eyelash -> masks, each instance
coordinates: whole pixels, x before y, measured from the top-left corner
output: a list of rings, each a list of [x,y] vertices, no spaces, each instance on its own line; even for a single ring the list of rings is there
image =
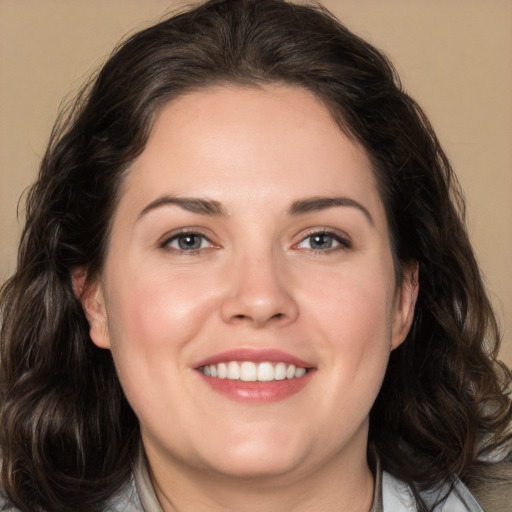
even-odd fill
[[[205,234],[198,231],[183,231],[166,238],[160,245],[161,248],[168,251],[176,252],[180,254],[192,255],[197,254],[206,249],[215,247],[211,240]],[[184,249],[177,247],[171,247],[171,243],[175,241],[179,241],[180,238],[184,238],[188,237],[198,237],[202,239],[201,246],[204,240],[210,245],[207,247],[200,247],[196,249]]]
[[[209,237],[198,231],[183,231],[166,238],[159,246],[163,249],[181,254],[191,255],[198,254],[206,249],[215,247]],[[297,243],[292,247],[296,249],[301,249],[300,244],[313,237],[318,236],[323,236],[331,238],[337,245],[325,249],[311,248],[303,248],[310,252],[319,254],[323,254],[341,250],[347,250],[352,248],[352,243],[348,238],[329,230],[318,230],[309,232]],[[205,240],[210,245],[207,247],[201,247],[194,249],[184,249],[177,247],[171,247],[171,243],[177,241],[181,238],[187,237],[201,237],[201,246]]]
[[[329,237],[339,245],[325,249],[305,248],[307,250],[319,254],[323,254],[332,252],[340,250],[347,250],[353,247],[352,243],[348,237],[340,235],[340,234],[329,230],[323,229],[325,230],[318,230],[312,231],[308,233],[296,244],[293,246],[300,249],[299,245],[308,239],[317,236],[322,236]]]

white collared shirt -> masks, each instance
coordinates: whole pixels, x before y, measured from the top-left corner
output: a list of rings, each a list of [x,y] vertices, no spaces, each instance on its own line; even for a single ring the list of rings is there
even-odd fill
[[[382,479],[382,496],[383,512],[417,512],[416,502],[408,485],[392,476],[388,472],[383,472]],[[483,512],[483,510],[466,486],[461,481],[457,480],[447,499],[438,505],[434,510],[436,512]],[[420,494],[427,504],[431,506],[443,495],[444,489],[434,492],[424,492]]]

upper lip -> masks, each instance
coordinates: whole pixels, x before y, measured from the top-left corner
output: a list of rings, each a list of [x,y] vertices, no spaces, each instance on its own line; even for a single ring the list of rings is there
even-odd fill
[[[313,364],[286,352],[277,349],[263,348],[237,348],[218,353],[200,361],[194,365],[197,368],[210,365],[215,365],[223,362],[234,361],[251,361],[256,363],[263,362],[273,362],[275,363],[282,362],[304,368],[314,368]]]

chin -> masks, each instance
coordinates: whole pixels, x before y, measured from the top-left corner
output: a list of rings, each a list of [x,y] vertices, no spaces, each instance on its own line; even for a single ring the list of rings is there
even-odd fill
[[[267,480],[286,475],[292,472],[300,466],[299,461],[295,460],[291,460],[283,461],[283,459],[272,456],[265,457],[265,455],[260,453],[257,457],[247,458],[243,460],[224,460],[221,466],[217,465],[214,469],[216,472],[230,478],[235,478],[247,480]]]
[[[210,453],[208,465],[215,471],[226,476],[247,479],[266,479],[288,474],[301,466],[305,454],[298,449],[292,449],[292,443],[287,444],[279,443],[265,443],[260,440],[256,443],[250,442],[236,446],[232,445],[222,451],[222,456]]]

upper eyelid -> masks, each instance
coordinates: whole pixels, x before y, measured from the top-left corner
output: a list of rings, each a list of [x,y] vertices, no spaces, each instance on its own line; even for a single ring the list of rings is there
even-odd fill
[[[166,238],[170,239],[177,236],[189,234],[196,234],[202,236],[206,238],[210,238],[210,236],[205,229],[199,227],[193,226],[188,227],[178,228],[170,230],[161,237],[162,240]]]
[[[324,227],[320,226],[304,230],[294,237],[296,241],[291,245],[295,246],[307,238],[316,234],[325,234],[331,236],[344,245],[353,245],[352,239],[346,232],[330,227]],[[163,247],[173,240],[180,236],[192,234],[200,236],[206,239],[211,245],[221,245],[213,241],[214,237],[210,235],[204,230],[198,227],[192,226],[181,228],[168,232],[159,239],[158,246]]]
[[[301,250],[325,253],[331,253],[340,250],[351,250],[354,246],[352,239],[346,234],[337,230],[329,229],[314,229],[302,234],[298,241],[294,242],[291,249],[297,250]],[[327,249],[302,248],[298,246],[310,237],[311,237],[317,234],[322,234],[332,236],[336,241],[338,245]]]
[[[206,240],[213,245],[215,245],[212,240],[211,236],[208,235],[203,231],[198,228],[183,228],[176,231],[170,232],[161,237],[158,243],[159,247],[164,247],[172,241],[181,236],[190,235],[197,235],[202,237]]]
[[[321,228],[312,228],[303,232],[299,236],[299,242],[307,238],[316,234],[324,234],[332,236],[335,238],[340,239],[344,241],[352,243],[351,237],[343,231],[332,228],[323,227],[325,228],[319,227]]]

